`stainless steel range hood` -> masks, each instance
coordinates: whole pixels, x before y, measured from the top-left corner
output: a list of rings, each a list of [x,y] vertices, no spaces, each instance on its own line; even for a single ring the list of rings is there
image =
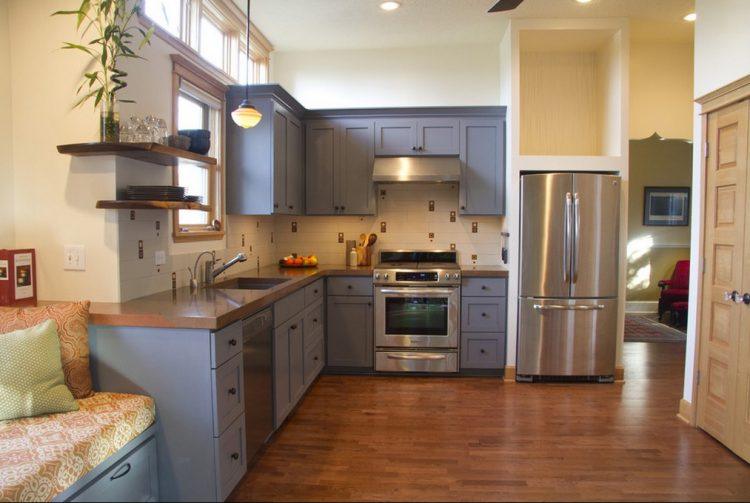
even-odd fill
[[[393,183],[416,182],[429,183],[458,182],[460,178],[460,160],[455,157],[384,157],[374,159],[373,181],[377,183]]]

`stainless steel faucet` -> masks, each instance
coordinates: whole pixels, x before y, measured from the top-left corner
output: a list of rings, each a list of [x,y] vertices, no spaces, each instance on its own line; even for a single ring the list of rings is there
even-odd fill
[[[216,263],[217,263],[215,251],[205,251],[198,255],[192,270],[188,267],[191,276],[190,283],[190,287],[191,291],[196,291],[198,288],[198,270],[200,259],[205,255],[211,255],[211,260],[207,261],[205,265],[204,284],[208,286],[213,285],[215,278],[237,263],[246,261],[247,257],[244,253],[240,253],[230,260],[226,262],[220,267],[215,269]]]

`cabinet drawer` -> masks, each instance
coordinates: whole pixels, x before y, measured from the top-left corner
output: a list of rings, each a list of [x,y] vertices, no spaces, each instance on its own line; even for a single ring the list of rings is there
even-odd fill
[[[321,279],[305,287],[304,291],[305,301],[305,305],[308,306],[312,304],[316,301],[323,298],[324,294],[324,281],[325,280]]]
[[[247,463],[246,454],[245,415],[241,414],[220,437],[215,439],[215,458],[217,478],[217,501],[225,501],[231,492],[246,472]]]
[[[305,385],[307,386],[318,376],[324,365],[324,340],[323,333],[319,332],[309,348],[305,350],[304,372],[305,376]]]
[[[284,323],[303,310],[305,305],[305,290],[301,289],[280,300],[274,304],[274,326],[277,327]]]
[[[223,365],[212,371],[214,426],[214,436],[219,436],[244,410],[244,393],[243,360],[240,353]]]
[[[305,311],[303,326],[304,334],[304,342],[305,348],[309,348],[318,334],[322,332],[324,325],[324,303],[322,299],[313,305],[308,307]]]
[[[87,502],[92,501],[131,501],[135,502],[156,501],[159,497],[157,468],[156,439],[152,437],[127,454],[118,462],[97,478],[94,482],[72,498],[71,501]]]
[[[211,364],[212,368],[217,368],[234,356],[242,352],[242,321],[238,321],[216,332],[212,332],[211,337]]]
[[[495,334],[487,333],[469,333],[463,332],[461,335],[461,369],[497,369],[504,368],[505,360],[505,337],[499,333]]]
[[[333,277],[328,279],[328,295],[334,296],[338,295],[345,296],[349,296],[353,295],[358,296],[373,296],[373,290],[372,279],[369,277]]]
[[[506,299],[499,297],[463,297],[462,301],[461,324],[462,330],[477,332],[505,332],[506,304]]]
[[[507,294],[507,278],[464,278],[462,282],[462,295],[467,296],[492,296],[505,297]]]

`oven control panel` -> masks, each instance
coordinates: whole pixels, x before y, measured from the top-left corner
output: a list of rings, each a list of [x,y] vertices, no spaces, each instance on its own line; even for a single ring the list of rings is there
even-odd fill
[[[460,285],[461,281],[461,274],[459,270],[422,270],[390,269],[376,269],[373,273],[373,279],[375,284],[388,284],[392,285],[399,284],[428,286],[443,285]]]

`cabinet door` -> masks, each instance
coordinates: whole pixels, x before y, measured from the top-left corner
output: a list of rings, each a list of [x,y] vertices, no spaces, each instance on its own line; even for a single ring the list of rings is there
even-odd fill
[[[350,367],[373,368],[373,309],[371,297],[355,297],[329,296],[328,301],[327,363],[330,367]]]
[[[429,118],[418,121],[418,153],[424,155],[459,155],[459,121],[456,119],[444,118]]]
[[[287,119],[286,140],[287,144],[286,155],[286,201],[287,209],[290,214],[300,214],[302,211],[303,153],[303,137],[302,124],[293,116],[287,114]]]
[[[375,121],[375,154],[382,156],[398,156],[415,155],[417,152],[417,121],[412,119],[388,119]]]
[[[314,121],[306,124],[306,213],[310,215],[325,215],[334,213],[334,206],[339,204],[335,202],[334,189],[335,158],[337,150],[336,144],[337,138],[335,123],[327,121]]]
[[[286,191],[287,177],[287,117],[283,110],[280,106],[274,105],[273,126],[273,213],[287,213]]]
[[[372,180],[374,159],[374,122],[365,120],[347,120],[339,122],[339,153],[335,179],[336,183],[337,204],[341,214],[358,215],[374,214],[376,205],[374,185]]]
[[[503,215],[505,206],[505,159],[504,146],[505,140],[504,121],[497,119],[468,119],[461,121],[460,128],[461,136],[460,147],[461,173],[459,202],[461,214],[474,215]]]
[[[290,366],[289,326],[293,323],[293,320],[282,325],[274,331],[274,345],[273,349],[274,355],[274,397],[275,425],[277,429],[284,420],[291,409]]]
[[[301,315],[293,319],[288,331],[289,343],[289,352],[290,372],[289,376],[292,405],[292,409],[302,396],[305,390],[304,371],[304,360],[305,354],[304,349],[303,320]]]

